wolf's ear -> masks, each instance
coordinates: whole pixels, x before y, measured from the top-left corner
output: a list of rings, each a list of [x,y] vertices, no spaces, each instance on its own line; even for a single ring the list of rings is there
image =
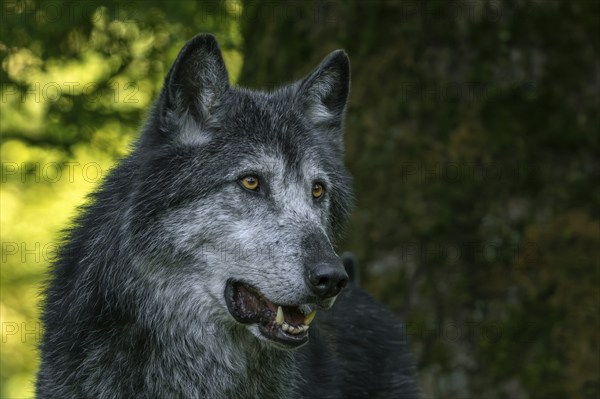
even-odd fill
[[[298,94],[305,113],[316,124],[323,124],[329,127],[337,127],[341,126],[349,92],[350,82],[350,65],[348,57],[345,51],[341,50],[336,50],[328,55],[314,71],[310,74],[301,82],[298,90]]]
[[[212,110],[229,86],[229,78],[217,40],[212,34],[199,34],[185,44],[176,59],[165,81],[166,106],[169,111],[180,115],[187,112],[200,124],[210,118]]]

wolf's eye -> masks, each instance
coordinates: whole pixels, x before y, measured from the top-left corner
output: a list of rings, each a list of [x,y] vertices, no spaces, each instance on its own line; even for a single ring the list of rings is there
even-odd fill
[[[242,186],[247,189],[252,191],[256,191],[259,187],[259,181],[258,177],[253,175],[249,175],[242,178],[241,181]]]
[[[316,199],[320,198],[323,194],[325,189],[321,183],[314,183],[312,187],[312,196]]]

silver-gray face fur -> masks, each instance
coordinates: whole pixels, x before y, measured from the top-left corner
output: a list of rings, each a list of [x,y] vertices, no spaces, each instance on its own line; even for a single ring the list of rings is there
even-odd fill
[[[121,162],[87,206],[69,235],[48,285],[44,313],[45,333],[42,345],[42,364],[36,385],[39,398],[93,397],[98,398],[145,397],[268,398],[311,397],[306,371],[330,364],[306,363],[329,336],[326,318],[321,321],[324,339],[312,334],[308,344],[298,350],[286,350],[262,336],[256,325],[237,322],[228,309],[224,293],[228,281],[237,280],[255,287],[273,303],[300,307],[305,312],[332,307],[335,298],[317,298],[307,284],[306,270],[321,259],[337,258],[332,245],[348,215],[351,201],[350,179],[342,163],[343,147],[342,123],[349,89],[349,62],[344,51],[333,52],[305,79],[269,93],[231,87],[218,45],[211,35],[199,35],[186,44],[172,67],[133,153]],[[390,375],[389,384],[377,385],[386,392],[412,392],[412,366],[404,361],[390,373],[406,370],[406,375]],[[252,192],[242,187],[239,180],[248,175],[260,177],[260,190]],[[363,321],[374,316],[373,325],[384,325],[388,315],[375,306],[372,315],[361,315]],[[315,181],[325,186],[325,193],[318,201],[310,194]],[[332,387],[319,397],[345,397],[341,388]],[[408,356],[395,340],[384,351],[403,350],[401,360]],[[370,310],[370,299],[360,299]],[[333,351],[335,340],[325,349]]]

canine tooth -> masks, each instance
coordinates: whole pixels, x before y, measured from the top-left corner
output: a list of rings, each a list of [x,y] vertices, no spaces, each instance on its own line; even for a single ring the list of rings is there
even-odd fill
[[[281,306],[278,306],[276,320],[277,324],[282,325],[284,322],[284,317],[283,310]]]
[[[291,326],[289,325],[285,322],[283,322],[282,327],[283,331],[288,332]]]
[[[306,316],[304,321],[304,325],[308,326],[313,320],[316,314],[316,310],[314,310]]]
[[[303,325],[302,327],[301,325],[302,331],[302,332],[306,332],[309,328],[309,326],[307,325]]]

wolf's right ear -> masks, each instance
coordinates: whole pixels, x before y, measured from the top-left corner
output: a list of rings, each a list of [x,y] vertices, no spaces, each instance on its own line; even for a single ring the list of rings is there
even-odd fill
[[[170,114],[175,113],[176,117],[182,117],[186,112],[200,124],[207,121],[211,116],[211,112],[223,94],[229,87],[229,78],[217,40],[212,34],[199,34],[185,44],[176,59],[165,80],[166,112]]]

